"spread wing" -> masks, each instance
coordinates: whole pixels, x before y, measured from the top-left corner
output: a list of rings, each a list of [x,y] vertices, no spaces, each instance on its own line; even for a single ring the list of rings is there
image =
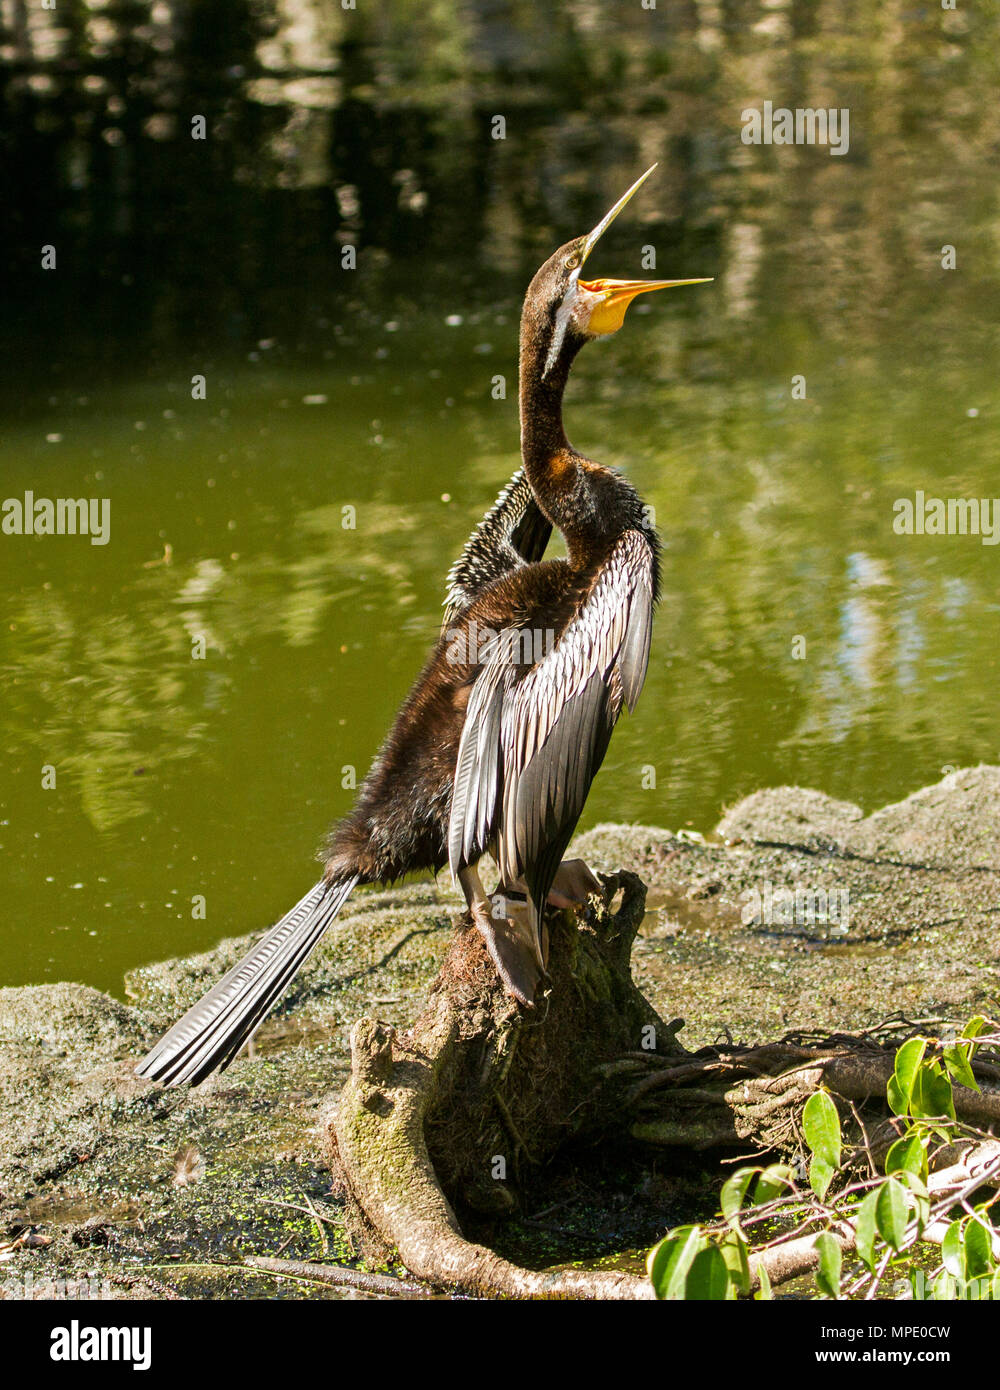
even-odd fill
[[[490,582],[523,563],[537,562],[542,558],[551,535],[551,524],[539,508],[523,470],[519,468],[470,536],[461,555],[448,573],[444,627],[449,627],[460,612],[472,602]]]
[[[523,874],[539,916],[624,703],[631,711],[639,696],[647,671],[655,586],[655,556],[648,539],[635,529],[623,534],[596,576],[582,605],[549,652],[528,668],[511,660],[511,645],[498,633],[470,695],[457,761],[449,831],[449,858],[453,874],[493,846],[504,884],[511,884]]]

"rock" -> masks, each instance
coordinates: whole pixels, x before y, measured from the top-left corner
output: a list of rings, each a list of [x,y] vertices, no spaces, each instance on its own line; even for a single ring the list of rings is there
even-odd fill
[[[852,827],[864,817],[861,809],[851,803],[835,800],[818,791],[794,787],[766,788],[750,795],[725,813],[715,832],[728,842],[748,841],[792,845],[804,848],[819,849],[845,845]]]
[[[726,813],[717,827],[717,834],[729,842],[745,841],[777,843],[809,849],[831,849],[872,858],[891,858],[914,864],[935,864],[946,870],[979,867],[1000,868],[1000,767],[982,765],[953,771],[938,782],[865,818],[860,808],[807,789],[784,787],[756,791]]]
[[[1000,870],[1000,767],[984,765],[951,772],[938,783],[923,789],[903,801],[886,807],[862,821],[850,843],[858,852],[877,857],[892,855],[910,862],[935,863],[947,871],[985,867]]]

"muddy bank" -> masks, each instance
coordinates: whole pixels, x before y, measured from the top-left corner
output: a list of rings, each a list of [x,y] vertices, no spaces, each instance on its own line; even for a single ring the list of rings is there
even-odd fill
[[[76,984],[0,990],[0,1294],[10,1297],[100,1293],[108,1297],[341,1297],[345,1294],[217,1267],[250,1253],[316,1260],[347,1257],[350,1246],[316,1134],[346,1069],[348,1026],[364,1012],[401,1025],[414,1017],[445,949],[457,901],[443,875],[438,883],[358,896],[258,1037],[254,1054],[194,1091],[163,1092],[133,1078],[130,1069],[147,1044],[244,951],[250,938],[228,941],[209,953],[136,971],[126,982],[128,1005]],[[647,827],[602,826],[579,838],[574,849],[599,869],[632,868],[650,885],[649,908],[633,958],[637,982],[663,1016],[688,1019],[680,1041],[694,1047],[728,1033],[740,1041],[762,1040],[792,1029],[859,1028],[900,1009],[912,1018],[1000,1011],[1000,966],[996,944],[1000,890],[1000,767],[961,770],[872,816],[811,790],[783,788],[757,792],[729,810],[708,843]],[[579,1241],[577,1256],[629,1245],[633,1201],[611,1190],[597,1222],[605,1237]],[[672,1185],[651,1179],[648,1190],[668,1219],[679,1219],[700,1199],[697,1178],[688,1170]],[[565,1243],[552,1242],[552,1258],[565,1257]]]

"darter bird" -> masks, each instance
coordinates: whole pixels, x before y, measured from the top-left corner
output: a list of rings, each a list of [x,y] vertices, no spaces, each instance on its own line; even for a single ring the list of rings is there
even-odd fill
[[[565,244],[546,261],[528,286],[521,319],[519,368],[522,465],[474,532],[449,575],[445,622],[437,644],[407,697],[348,815],[330,834],[322,880],[156,1044],[136,1070],[139,1075],[171,1085],[198,1081],[229,1064],[270,1011],[358,884],[388,884],[415,871],[450,867],[508,994],[530,1008],[547,961],[546,902],[569,907],[600,886],[583,861],[562,861],[621,710],[636,703],[646,676],[653,611],[658,593],[658,541],[637,492],[624,477],[576,452],[563,432],[562,401],[571,365],[584,344],[620,329],[629,303],[640,293],[703,280],[583,280],[580,273],[600,237],[651,173],[648,169],[589,234]],[[477,866],[487,853],[496,861],[500,878],[492,895],[484,889]],[[565,538],[567,558],[543,559],[553,526]]]

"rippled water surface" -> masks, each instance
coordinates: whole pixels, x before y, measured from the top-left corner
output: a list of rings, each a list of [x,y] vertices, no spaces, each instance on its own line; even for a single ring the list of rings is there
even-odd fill
[[[0,851],[4,884],[0,984],[75,978],[118,992],[123,969],[267,924],[312,882],[314,850],[370,761],[439,624],[444,575],[469,530],[517,464],[516,341],[520,294],[535,266],[559,243],[589,228],[638,172],[657,159],[662,167],[594,257],[596,274],[639,275],[645,246],[664,276],[714,275],[715,283],[640,301],[618,336],[582,354],[568,391],[567,426],[576,446],[627,471],[653,506],[664,540],[664,588],[647,687],[635,717],[620,726],[584,817],[710,829],[723,806],[762,784],[798,781],[875,809],[958,764],[999,758],[1000,549],[974,536],[898,536],[892,526],[897,498],[998,496],[998,217],[996,182],[998,16],[983,4],[948,13],[899,5],[748,3],[641,11],[579,2],[553,28],[526,5],[392,5],[378,21],[316,3],[161,3],[40,13],[9,31],[0,50],[4,141],[13,190],[3,206],[2,496],[109,498],[111,538],[0,536]],[[851,108],[851,151],[742,145],[740,112],[763,102]],[[44,245],[57,248],[56,270],[39,268]],[[190,138],[196,114],[206,115],[208,139]],[[496,113],[506,114],[506,140],[490,138]],[[343,246],[357,246],[357,269],[343,269]]]

